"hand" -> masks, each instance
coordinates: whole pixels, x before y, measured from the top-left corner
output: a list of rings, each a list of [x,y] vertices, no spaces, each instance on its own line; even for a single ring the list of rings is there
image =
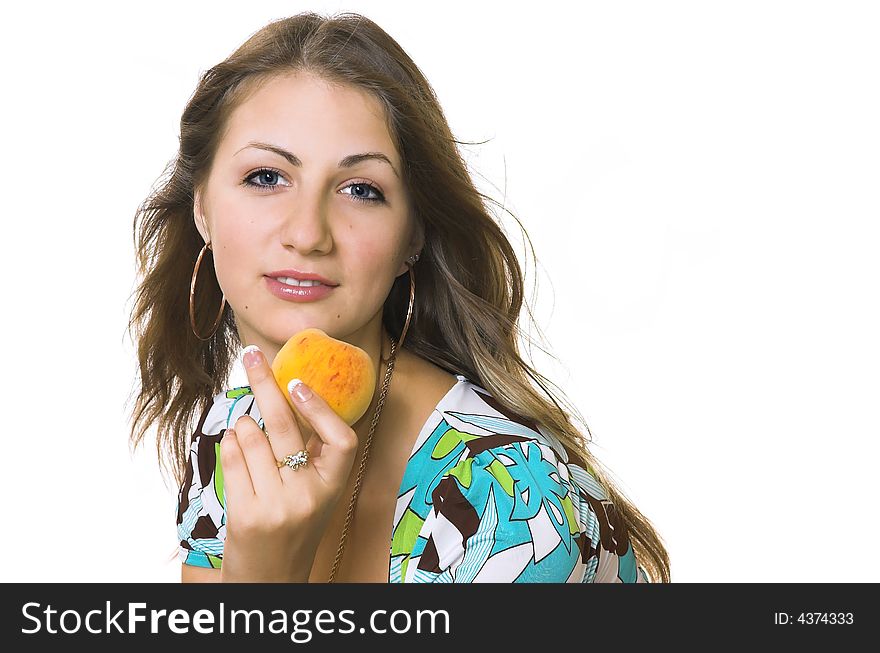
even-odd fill
[[[294,404],[316,434],[305,443],[294,412],[278,386],[264,354],[257,349],[253,354],[254,367],[248,367],[250,356],[244,361],[250,385],[264,422],[265,434],[250,415],[242,415],[221,440],[221,461],[226,495],[227,529],[220,579],[225,582],[307,582],[314,559],[329,518],[341,495],[351,471],[358,444],[357,434],[314,392],[304,401],[291,393]],[[309,451],[308,465],[295,470],[285,465],[278,467],[276,461],[304,449]]]

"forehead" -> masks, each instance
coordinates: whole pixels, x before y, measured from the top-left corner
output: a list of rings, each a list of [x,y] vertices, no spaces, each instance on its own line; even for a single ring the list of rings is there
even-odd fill
[[[367,92],[353,86],[332,83],[308,73],[297,72],[271,78],[249,93],[244,100],[231,114],[221,149],[230,149],[230,154],[252,140],[274,142],[308,158],[310,153],[325,151],[336,157],[339,148],[345,149],[342,155],[355,151],[379,149],[395,160],[398,156],[387,128],[385,112],[379,100]]]

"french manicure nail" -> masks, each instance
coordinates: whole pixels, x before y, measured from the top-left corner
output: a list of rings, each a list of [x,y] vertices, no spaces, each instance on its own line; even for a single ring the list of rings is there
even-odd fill
[[[305,401],[312,397],[312,392],[307,385],[297,378],[293,378],[288,384],[288,391],[292,393],[295,397],[301,401]]]
[[[251,368],[256,366],[260,361],[260,350],[258,346],[254,345],[249,345],[242,350],[242,362],[246,368]]]

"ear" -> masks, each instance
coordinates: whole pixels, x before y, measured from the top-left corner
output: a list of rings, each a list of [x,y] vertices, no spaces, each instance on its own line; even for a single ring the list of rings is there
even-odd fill
[[[421,252],[424,246],[424,229],[420,221],[416,220],[413,233],[408,246],[406,258]],[[405,261],[402,265],[402,270],[399,270],[397,276],[407,273],[409,268]]]
[[[201,195],[201,189],[195,189],[194,196],[193,216],[195,225],[199,233],[205,242],[210,242],[210,235],[202,208]]]

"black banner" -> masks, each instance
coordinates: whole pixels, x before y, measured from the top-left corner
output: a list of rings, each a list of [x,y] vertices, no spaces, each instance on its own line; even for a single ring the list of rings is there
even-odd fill
[[[321,585],[121,584],[3,584],[0,643],[38,646],[40,650],[116,650],[128,644],[183,646],[225,647],[225,642],[253,643],[265,650],[336,650],[347,645],[396,650],[462,644],[501,646],[584,650],[598,643],[680,645],[819,643],[837,644],[861,641],[878,632],[877,584],[699,584],[677,583],[666,585],[594,585],[534,584],[408,585],[356,584]]]

